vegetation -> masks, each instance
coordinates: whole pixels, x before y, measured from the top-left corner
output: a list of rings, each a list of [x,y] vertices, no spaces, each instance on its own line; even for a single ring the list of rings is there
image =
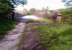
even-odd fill
[[[8,31],[14,28],[15,24],[15,21],[11,20],[0,20],[0,39],[2,39],[3,38],[6,33],[7,35],[7,31]]]
[[[42,25],[35,28],[39,31],[40,34],[40,37],[41,45],[48,50],[72,50],[72,38],[71,40],[72,36],[72,24],[71,26],[72,22],[72,8],[71,7],[72,5],[69,3],[72,2],[72,0],[71,0],[67,2],[67,0],[64,0],[64,1],[68,7],[69,5],[70,7],[71,8],[61,9],[60,11],[63,17],[62,21],[63,19],[63,23],[64,22],[67,24],[62,24],[52,23],[54,24],[50,23],[50,25],[48,21],[48,25]],[[10,0],[12,1],[6,0],[0,0],[0,40],[3,36],[4,38],[4,36],[7,32],[8,31],[12,29],[12,27],[13,29],[15,25],[15,21],[10,19],[8,19],[8,13],[9,15],[12,11],[13,12],[14,5],[22,4],[26,4],[26,0],[25,1],[24,3],[23,0],[19,1],[21,0],[17,1],[19,0],[15,1],[17,0]],[[30,14],[34,11],[36,10],[31,10],[32,12],[27,13]],[[48,20],[43,20],[46,21]]]
[[[38,32],[40,33],[40,37],[41,45],[48,50],[72,50],[72,38],[71,40],[72,36],[72,8],[67,8],[65,9],[61,9],[60,11],[62,15],[62,19],[64,23],[62,24],[55,23],[51,24],[48,23],[48,25],[42,25],[37,27]]]
[[[2,18],[6,18],[9,13],[12,12],[13,5],[8,1],[10,0],[0,0],[0,20]]]
[[[8,31],[12,29],[13,27],[14,29],[15,21],[13,20],[11,20],[7,18],[12,16],[10,13],[13,11],[13,6],[10,2],[9,0],[0,0],[0,40],[7,32]],[[9,17],[8,14],[10,14],[10,15]]]
[[[72,7],[72,0],[63,0],[63,1],[65,4],[65,6],[70,7]]]
[[[48,50],[72,50],[72,38],[71,40],[72,36],[72,8],[70,7],[71,8],[61,9],[60,11],[62,15],[62,19],[64,23],[65,24],[59,24],[55,23],[51,24],[48,23],[48,25],[43,26],[45,25],[42,26],[42,25],[37,28],[38,32],[39,30],[40,35],[41,45]]]
[[[72,26],[67,24],[62,24],[64,25],[52,25],[44,26],[40,26],[36,29],[40,32],[40,35],[41,45],[48,50],[72,50],[72,38],[71,40],[72,36]]]
[[[27,0],[10,0],[11,3],[15,6],[19,5],[20,4],[25,5],[27,2]]]
[[[7,32],[8,31],[14,28],[15,24],[15,21],[13,17],[14,17],[14,13],[13,10],[15,6],[15,5],[22,4],[23,4],[23,5],[27,3],[27,0],[0,0],[0,38],[2,38]]]
[[[72,8],[65,8],[67,9],[62,9],[60,10],[63,18],[63,21],[66,23],[72,24]]]

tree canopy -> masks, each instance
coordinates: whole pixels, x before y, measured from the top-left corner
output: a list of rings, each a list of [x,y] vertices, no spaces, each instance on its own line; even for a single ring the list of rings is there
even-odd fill
[[[3,18],[7,17],[5,16],[7,15],[11,12],[12,12],[15,5],[22,4],[23,5],[27,3],[27,0],[0,0],[0,19],[2,17]]]
[[[6,16],[9,12],[10,13],[13,7],[13,6],[10,2],[9,0],[0,0],[0,17]]]
[[[63,1],[65,4],[65,6],[72,7],[72,0],[63,0]]]
[[[15,6],[21,4],[23,5],[27,3],[27,0],[11,0],[10,2]]]

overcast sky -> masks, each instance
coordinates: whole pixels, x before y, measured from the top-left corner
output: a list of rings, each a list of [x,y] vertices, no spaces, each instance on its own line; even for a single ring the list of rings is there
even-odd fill
[[[45,9],[48,5],[49,9],[53,10],[61,8],[64,8],[64,5],[61,0],[28,0],[27,5],[26,3],[25,8],[30,9],[31,8],[42,9],[44,7]]]

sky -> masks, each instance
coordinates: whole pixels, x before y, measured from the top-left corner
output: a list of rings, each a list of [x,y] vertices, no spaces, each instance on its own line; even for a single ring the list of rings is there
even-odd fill
[[[33,8],[40,9],[48,7],[50,10],[60,9],[61,8],[65,8],[64,3],[62,3],[62,0],[26,0],[28,1],[26,5],[23,6],[27,9]]]

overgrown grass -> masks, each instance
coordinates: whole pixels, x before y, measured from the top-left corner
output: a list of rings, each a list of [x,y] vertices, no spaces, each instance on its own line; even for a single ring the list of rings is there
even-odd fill
[[[41,45],[48,50],[72,50],[72,25],[64,24],[62,25],[54,25],[44,26],[40,26],[36,29],[40,32],[40,35]]]
[[[8,31],[12,29],[13,27],[14,29],[15,23],[16,22],[12,20],[8,20],[4,19],[6,20],[0,20],[0,38],[2,38],[7,32]]]

